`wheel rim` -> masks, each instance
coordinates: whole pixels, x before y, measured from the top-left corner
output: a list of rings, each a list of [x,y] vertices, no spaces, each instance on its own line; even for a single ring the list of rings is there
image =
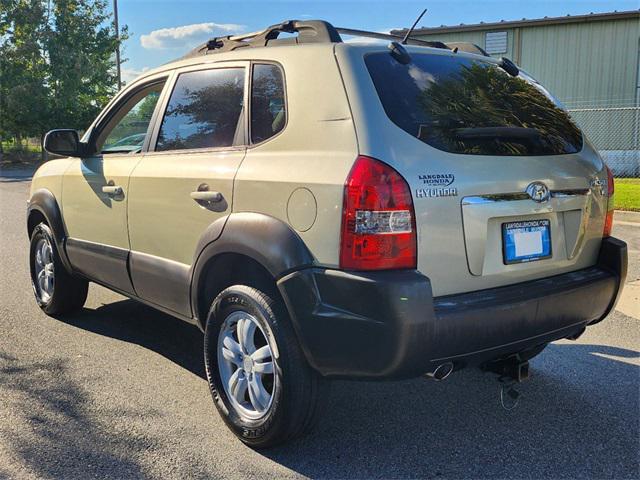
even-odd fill
[[[253,420],[263,417],[269,410],[272,404],[278,377],[274,362],[272,349],[267,336],[257,321],[255,317],[243,311],[235,311],[225,319],[220,330],[217,349],[219,373],[226,395],[236,412],[246,419]]]
[[[34,283],[36,287],[36,292],[38,296],[43,303],[48,303],[53,295],[55,283],[55,272],[53,258],[53,252],[51,244],[47,238],[41,238],[36,244],[34,261],[35,267],[35,276]]]

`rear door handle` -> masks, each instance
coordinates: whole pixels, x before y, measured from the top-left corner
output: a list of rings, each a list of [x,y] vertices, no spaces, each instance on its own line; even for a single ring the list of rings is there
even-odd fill
[[[204,190],[197,190],[199,191],[194,191],[190,193],[191,198],[196,201],[216,202],[221,202],[224,198],[220,192]]]
[[[123,190],[122,187],[115,185],[104,185],[106,186],[102,186],[102,192],[110,196],[119,196],[123,194]]]

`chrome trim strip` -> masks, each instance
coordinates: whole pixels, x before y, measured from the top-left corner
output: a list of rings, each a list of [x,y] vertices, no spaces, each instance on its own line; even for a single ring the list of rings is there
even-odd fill
[[[462,201],[462,205],[468,205],[483,204],[500,202],[509,201],[530,199],[529,194],[522,192],[517,193],[499,194],[491,194],[475,196],[471,196],[463,197]]]
[[[522,200],[531,199],[529,195],[525,192],[513,192],[515,193],[495,194],[491,194],[472,196],[467,196],[462,198],[461,202],[462,206],[469,205],[485,204],[508,201]],[[557,190],[551,191],[551,198],[565,198],[577,196],[586,196],[591,195],[591,190],[587,188],[582,189],[575,189]]]
[[[591,195],[591,190],[587,188],[582,189],[578,189],[556,190],[551,192],[551,196],[554,198],[563,198],[577,196],[587,196]]]

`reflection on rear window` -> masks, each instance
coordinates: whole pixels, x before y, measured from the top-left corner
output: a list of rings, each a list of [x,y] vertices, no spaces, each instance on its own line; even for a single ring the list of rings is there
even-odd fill
[[[569,116],[540,85],[522,73],[514,78],[492,63],[448,55],[412,54],[412,62],[403,66],[386,52],[367,54],[365,61],[383,106],[390,119],[402,129],[424,142],[438,149],[454,153],[484,155],[549,155],[575,153],[582,149],[582,135]]]

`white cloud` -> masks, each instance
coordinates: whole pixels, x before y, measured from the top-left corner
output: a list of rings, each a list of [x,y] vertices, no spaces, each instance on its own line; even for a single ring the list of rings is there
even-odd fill
[[[378,44],[382,45],[388,43],[390,40],[372,38],[370,37],[363,37],[357,36],[343,35],[343,38],[346,38],[345,43],[373,44]],[[394,30],[394,28],[390,28],[388,29],[375,31],[375,33],[390,34],[391,30]]]
[[[176,27],[159,29],[146,34],[141,35],[140,40],[142,47],[146,49],[157,49],[180,48],[191,47],[203,42],[213,36],[219,36],[235,34],[245,30],[247,26],[234,24],[221,24],[210,22],[206,23],[194,24]]]
[[[424,90],[430,87],[435,81],[435,77],[431,74],[420,69],[414,65],[409,67],[408,72],[415,82],[419,89]]]
[[[126,68],[122,68],[121,71],[122,80],[126,83],[128,83],[132,81],[144,73],[149,70],[149,67],[143,67],[142,69]]]

